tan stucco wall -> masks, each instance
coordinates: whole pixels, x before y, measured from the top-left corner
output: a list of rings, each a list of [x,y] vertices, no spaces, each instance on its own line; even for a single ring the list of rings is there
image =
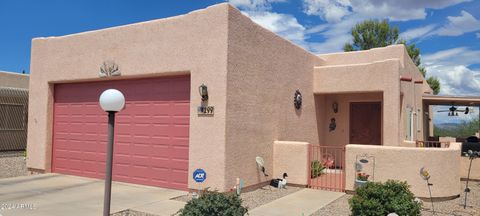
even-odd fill
[[[274,178],[281,178],[284,172],[288,174],[288,183],[296,184],[301,185],[307,185],[309,177],[308,161],[309,157],[309,148],[310,144],[306,142],[280,141],[275,141],[273,147],[273,174]]]
[[[273,143],[277,140],[288,140],[318,143],[315,102],[312,87],[312,74],[314,65],[318,64],[319,59],[314,55],[256,24],[248,18],[242,15],[238,10],[231,8],[229,18],[227,96],[226,143],[226,177],[227,187],[233,187],[237,177],[244,179],[247,186],[266,181],[280,176],[270,176],[266,179],[258,170],[255,163],[255,156],[261,156],[265,160],[267,172],[271,173],[273,169]],[[293,98],[296,88],[301,91],[303,98],[302,108],[298,110],[294,109]]]
[[[320,66],[315,68],[313,79],[314,86],[313,90],[315,94],[337,94],[341,93],[345,94],[362,92],[366,93],[371,92],[383,92],[383,102],[382,107],[383,111],[382,115],[387,117],[383,119],[382,126],[383,145],[392,146],[398,146],[401,140],[399,134],[399,126],[400,118],[399,114],[400,100],[400,86],[399,77],[400,61],[397,59],[390,59],[388,60],[362,64],[341,65],[331,66]],[[327,107],[329,106],[327,102]]]
[[[0,87],[6,87],[19,88],[28,89],[29,85],[29,76],[30,75],[24,74],[9,72],[0,71]]]
[[[428,189],[425,182],[419,174],[419,170],[424,167],[428,170],[431,176],[430,181],[432,185],[432,197],[450,197],[458,195],[461,191],[460,172],[460,153],[461,143],[451,143],[450,148],[419,148],[397,147],[381,146],[349,145],[346,146],[346,190],[354,190],[355,168],[356,156],[366,154],[374,158],[375,168],[374,174],[375,176],[373,180],[377,182],[383,182],[390,179],[405,181],[411,186],[411,190],[417,197],[429,197]]]
[[[424,121],[429,118],[425,114],[425,113],[423,105],[422,95],[424,94],[426,88],[430,89],[423,76],[408,55],[407,51],[403,47],[403,45],[398,45],[398,48],[402,48],[404,57],[403,67],[400,68],[400,76],[404,78],[411,79],[411,81],[400,81],[400,90],[402,97],[401,103],[400,120],[400,136],[403,141],[402,146],[411,146],[411,141],[422,140],[426,140],[426,135],[424,131],[428,132],[424,125]],[[406,121],[407,119],[405,115],[407,107],[413,108],[413,129],[412,140],[406,140],[407,138],[405,128],[406,130]]]
[[[225,153],[226,91],[228,17],[229,5],[221,4],[185,15],[164,19],[59,37],[35,38],[32,42],[31,62],[30,101],[28,137],[28,152],[27,167],[49,171],[51,164],[53,83],[64,82],[92,81],[107,80],[98,78],[99,68],[105,60],[113,60],[119,65],[122,75],[120,79],[135,77],[163,76],[171,74],[190,74],[191,84],[189,170],[189,188],[199,188],[190,177],[195,168],[204,168],[209,177],[202,186],[221,190],[225,188]],[[215,106],[215,115],[211,117],[199,117],[196,113],[200,100],[197,87],[203,83],[209,87],[209,105]]]
[[[316,95],[317,108],[321,117],[316,119],[324,119],[318,122],[318,124],[323,126],[318,134],[322,134],[320,137],[320,145],[327,146],[344,146],[350,143],[350,103],[355,102],[378,102],[383,103],[383,92],[369,92],[367,93],[350,93],[336,94]],[[329,131],[330,118],[336,118],[336,129],[333,131]],[[334,113],[332,106],[335,101],[338,105],[338,112]],[[325,100],[317,99],[324,96]]]
[[[320,58],[324,60],[323,65],[317,66],[314,73],[314,93],[319,94],[330,94],[360,92],[383,92],[383,116],[389,116],[383,119],[383,144],[393,146],[411,146],[411,142],[405,141],[405,118],[404,114],[406,107],[412,107],[415,111],[413,141],[418,140],[424,140],[424,130],[423,123],[425,115],[423,111],[422,96],[426,88],[424,79],[418,69],[408,55],[408,54],[403,44],[379,48],[364,51],[340,53],[326,54],[319,55]],[[411,79],[411,81],[400,81],[402,77]]]
[[[378,61],[383,61],[387,59],[397,59],[403,64],[405,56],[403,50],[405,46],[401,45],[393,45],[386,47],[379,48],[375,48],[368,50],[359,51],[351,52],[344,52],[332,53],[317,55],[324,60],[322,65],[329,66],[355,64],[366,64]]]
[[[470,179],[476,180],[480,180],[480,159],[477,158],[472,161],[472,163],[470,175]],[[467,179],[468,175],[468,171],[470,163],[470,161],[468,157],[461,157],[460,172],[461,178],[463,179]]]

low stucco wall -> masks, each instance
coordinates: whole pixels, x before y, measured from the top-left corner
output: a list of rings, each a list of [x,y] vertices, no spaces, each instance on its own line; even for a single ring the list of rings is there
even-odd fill
[[[27,74],[16,73],[10,72],[0,71],[0,87],[8,87],[17,88],[28,89],[29,87],[29,75]]]
[[[305,142],[281,141],[275,141],[273,147],[273,173],[272,178],[281,178],[284,172],[288,174],[288,183],[303,185],[308,185],[308,161],[309,143]]]
[[[470,176],[470,180],[480,180],[480,159],[475,159],[474,161],[473,159]],[[468,175],[468,170],[470,162],[469,158],[467,157],[461,157],[460,162],[460,175],[462,179],[467,179]]]
[[[433,185],[432,188],[432,196],[436,198],[442,198],[451,197],[459,195],[461,191],[460,172],[460,153],[461,143],[451,143],[450,148],[418,148],[400,147],[378,146],[356,145],[346,145],[346,190],[354,190],[354,184],[356,173],[355,168],[356,156],[367,154],[374,160],[374,180],[376,182],[384,182],[390,179],[405,181],[411,186],[410,190],[418,197],[429,197],[428,189],[425,182],[419,174],[419,170],[424,167],[428,170],[431,176],[430,181]]]

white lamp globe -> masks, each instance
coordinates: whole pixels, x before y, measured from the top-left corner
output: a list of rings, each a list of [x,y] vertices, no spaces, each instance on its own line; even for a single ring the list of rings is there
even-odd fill
[[[123,94],[118,90],[114,89],[110,89],[106,90],[100,95],[99,102],[102,109],[107,112],[112,111],[117,112],[123,109],[125,104],[125,98]]]

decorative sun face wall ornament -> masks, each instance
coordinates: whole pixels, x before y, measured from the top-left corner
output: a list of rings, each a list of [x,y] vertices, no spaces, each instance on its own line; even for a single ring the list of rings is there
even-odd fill
[[[329,132],[334,131],[336,128],[336,119],[335,118],[331,118],[331,121],[329,125]]]
[[[300,109],[302,104],[302,96],[299,90],[298,89],[295,91],[294,98],[294,105],[296,109]]]

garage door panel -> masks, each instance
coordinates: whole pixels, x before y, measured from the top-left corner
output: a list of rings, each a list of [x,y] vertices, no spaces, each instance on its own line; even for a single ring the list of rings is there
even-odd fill
[[[175,147],[171,147],[173,148],[169,151],[172,152],[171,157],[171,158],[178,159],[182,159],[186,161],[188,160],[188,147],[181,147],[177,146]]]
[[[126,108],[116,115],[113,179],[119,181],[180,189],[186,189],[188,180],[188,149],[190,97],[190,81],[188,76],[153,78],[146,79],[67,84],[61,84],[55,85],[54,101],[54,128],[52,158],[52,171],[61,173],[99,178],[104,178],[106,141],[107,137],[107,115],[101,109],[98,103],[99,94],[109,88],[117,88],[126,96]]]
[[[120,142],[116,141],[118,142],[115,142],[114,151],[116,154],[121,155],[129,155],[131,154],[130,147],[131,144],[130,143]]]
[[[176,141],[177,145],[178,146],[187,146],[188,148],[189,142],[189,138],[187,137],[173,137],[172,140],[173,138],[175,143]]]
[[[189,126],[187,125],[173,125],[175,126],[169,128],[171,128],[171,135],[174,137],[188,137],[189,135]]]
[[[173,116],[174,123],[178,125],[187,125],[188,127],[189,123],[189,116],[183,116],[175,115],[177,116]]]

